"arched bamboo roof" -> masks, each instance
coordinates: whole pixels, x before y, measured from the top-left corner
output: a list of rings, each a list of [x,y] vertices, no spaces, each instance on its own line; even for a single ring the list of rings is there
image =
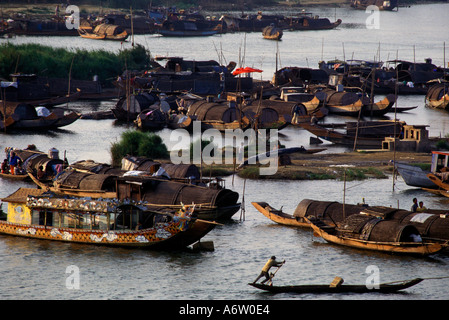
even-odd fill
[[[94,29],[94,33],[103,35],[107,35],[111,36],[113,35],[117,35],[125,31],[126,30],[122,27],[117,25],[105,24],[99,24],[101,25],[97,25]]]
[[[235,103],[227,101],[217,102],[209,102],[206,100],[202,100],[193,103],[189,108],[187,115],[191,116],[195,116],[197,120],[202,121],[222,121],[226,123],[229,123],[240,119],[240,112]]]

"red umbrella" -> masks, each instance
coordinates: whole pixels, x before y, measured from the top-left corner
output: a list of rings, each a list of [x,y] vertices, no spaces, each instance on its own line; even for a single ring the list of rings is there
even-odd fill
[[[247,67],[243,68],[238,68],[231,74],[236,75],[244,73],[259,72],[263,72],[263,70]]]

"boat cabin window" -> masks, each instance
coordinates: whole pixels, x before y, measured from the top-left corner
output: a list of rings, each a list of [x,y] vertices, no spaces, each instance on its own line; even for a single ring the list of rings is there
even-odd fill
[[[147,218],[140,209],[134,206],[121,206],[116,213],[111,214],[111,221],[110,230],[137,230],[151,227],[150,223],[149,223]]]
[[[32,224],[35,224],[45,226],[53,226],[53,216],[54,216],[52,212],[40,211],[33,211],[32,216]]]

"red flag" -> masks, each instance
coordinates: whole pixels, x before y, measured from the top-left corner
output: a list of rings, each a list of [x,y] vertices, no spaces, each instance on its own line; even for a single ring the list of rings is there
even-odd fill
[[[238,68],[231,74],[236,75],[244,73],[259,72],[263,72],[263,70],[247,67],[243,68]]]

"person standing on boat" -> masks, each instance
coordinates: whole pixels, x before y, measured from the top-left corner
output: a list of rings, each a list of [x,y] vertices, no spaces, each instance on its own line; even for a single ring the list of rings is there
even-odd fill
[[[300,111],[300,107],[297,105],[296,104],[293,110],[293,116],[292,123],[295,124],[299,123]]]
[[[411,210],[412,212],[416,212],[418,208],[418,202],[417,198],[413,198],[413,204],[411,208]]]
[[[164,115],[168,120],[168,118],[170,110],[170,106],[168,102],[166,100],[167,96],[165,93],[161,93],[159,96],[160,100],[160,110]]]
[[[13,176],[14,175],[16,174],[15,169],[20,159],[16,154],[17,153],[13,152],[11,153],[11,157],[9,161],[10,168],[10,172]]]
[[[253,283],[255,283],[261,278],[262,278],[264,275],[266,279],[261,282],[263,284],[269,280],[270,280],[270,276],[269,271],[273,266],[276,267],[280,267],[285,263],[285,259],[283,262],[280,262],[276,261],[276,257],[274,256],[272,256],[266,263],[262,269],[261,273],[259,275]]]

